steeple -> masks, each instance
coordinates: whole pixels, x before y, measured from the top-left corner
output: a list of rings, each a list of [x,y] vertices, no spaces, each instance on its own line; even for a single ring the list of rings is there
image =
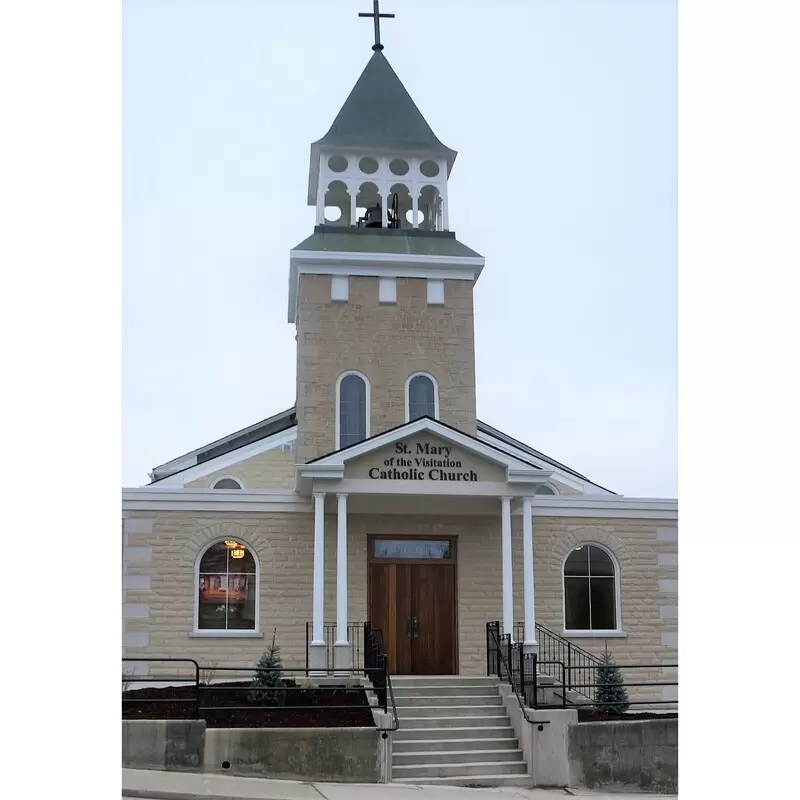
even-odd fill
[[[438,139],[384,55],[381,48],[373,47],[374,52],[327,133],[311,145],[308,196],[308,204],[317,207],[317,225],[437,231],[449,230],[447,203],[447,180],[458,154]]]
[[[374,52],[327,133],[311,147],[340,146],[373,149],[399,150],[415,150],[440,154],[448,159],[448,173],[457,155],[455,151],[445,146],[436,136],[381,50]]]

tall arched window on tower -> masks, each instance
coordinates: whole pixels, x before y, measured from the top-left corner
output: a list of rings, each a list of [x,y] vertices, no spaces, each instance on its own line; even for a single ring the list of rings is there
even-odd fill
[[[406,383],[406,421],[411,421],[426,416],[438,419],[439,414],[438,387],[434,378],[426,373],[417,373],[410,376]]]
[[[343,373],[337,383],[337,448],[342,448],[359,442],[369,437],[369,382],[363,374],[356,372]]]
[[[196,632],[213,631],[218,633],[240,631],[258,631],[258,569],[257,562],[250,548],[241,541],[230,539],[211,544],[199,557],[196,565],[195,622]]]
[[[592,543],[584,543],[573,548],[565,560],[563,569],[564,593],[564,622],[565,634],[592,632],[619,632],[620,619],[619,608],[619,570],[612,555],[603,547]]]

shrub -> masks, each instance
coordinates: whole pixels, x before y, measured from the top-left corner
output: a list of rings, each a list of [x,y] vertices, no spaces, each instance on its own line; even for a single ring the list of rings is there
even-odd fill
[[[275,643],[276,631],[274,627],[272,641],[259,660],[253,682],[253,687],[248,694],[248,701],[253,704],[268,705],[281,705],[285,696],[285,689],[282,677],[282,662],[279,646]]]
[[[629,703],[627,691],[624,685],[622,673],[607,650],[601,657],[602,662],[597,671],[597,686],[595,698],[596,708],[600,711],[608,713],[624,714],[629,707]]]

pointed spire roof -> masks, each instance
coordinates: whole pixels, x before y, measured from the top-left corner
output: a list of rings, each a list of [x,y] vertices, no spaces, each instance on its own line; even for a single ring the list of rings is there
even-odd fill
[[[327,134],[315,144],[321,145],[348,146],[376,148],[426,150],[445,154],[454,160],[456,153],[438,140],[381,50],[377,50],[373,54],[344,104]]]
[[[314,201],[320,147],[351,147],[369,150],[421,151],[433,155],[439,154],[447,159],[448,175],[458,153],[444,145],[435,135],[381,50],[376,49],[342,107],[328,132],[311,146],[311,171],[309,189],[309,203]]]

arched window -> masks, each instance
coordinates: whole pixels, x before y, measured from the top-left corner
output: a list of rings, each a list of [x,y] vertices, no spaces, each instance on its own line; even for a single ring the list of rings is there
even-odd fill
[[[226,540],[210,545],[198,559],[196,570],[196,596],[195,625],[197,631],[258,631],[258,565],[255,557],[248,546],[237,540]]]
[[[406,421],[411,421],[426,416],[438,419],[439,414],[438,401],[438,388],[433,377],[425,373],[418,373],[409,377],[406,383]]]
[[[225,477],[218,480],[213,484],[212,488],[216,489],[240,490],[244,488],[235,478]]]
[[[546,484],[542,484],[537,490],[536,495],[540,496],[544,495],[553,496],[557,494],[555,490],[550,486]]]
[[[564,631],[617,631],[619,627],[619,571],[610,553],[599,545],[586,543],[575,546],[564,561]]]
[[[337,383],[337,448],[342,448],[359,442],[369,437],[369,383],[365,376],[360,373],[349,372],[342,374]]]

